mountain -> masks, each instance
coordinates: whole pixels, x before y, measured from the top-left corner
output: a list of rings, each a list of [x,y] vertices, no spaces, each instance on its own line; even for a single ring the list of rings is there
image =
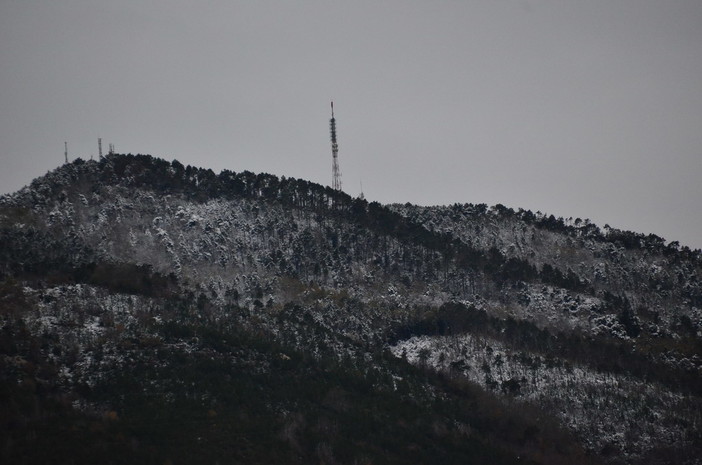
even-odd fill
[[[247,172],[214,172],[146,156],[113,154],[98,160],[67,163],[0,201],[0,418],[2,422],[0,457],[3,463],[273,463],[373,464],[394,463],[634,463],[702,464],[702,253],[656,237],[507,207],[465,204],[439,207],[371,203],[307,181]]]

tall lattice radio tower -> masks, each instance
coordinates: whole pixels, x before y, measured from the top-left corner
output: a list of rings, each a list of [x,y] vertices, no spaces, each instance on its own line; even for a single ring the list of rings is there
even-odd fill
[[[333,178],[332,187],[335,190],[341,190],[341,175],[339,167],[338,158],[338,146],[336,132],[336,121],[334,116],[334,112],[333,101],[331,103],[331,112],[332,116],[330,120],[330,130],[331,136],[332,156],[333,160],[332,163],[332,174]]]

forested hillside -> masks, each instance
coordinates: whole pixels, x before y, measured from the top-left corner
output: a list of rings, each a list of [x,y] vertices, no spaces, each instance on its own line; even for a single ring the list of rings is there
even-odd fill
[[[98,161],[76,161],[52,171],[16,193],[0,198],[0,374],[3,463],[610,463],[702,463],[702,253],[659,238],[508,207],[465,204],[437,208],[371,203],[307,181],[246,172],[214,172],[142,155],[110,155]]]

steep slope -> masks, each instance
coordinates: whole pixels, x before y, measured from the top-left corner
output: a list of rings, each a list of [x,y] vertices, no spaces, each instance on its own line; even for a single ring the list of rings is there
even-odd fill
[[[111,457],[112,462],[195,461],[331,463],[512,463],[523,457],[536,463],[589,462],[700,463],[701,375],[700,254],[659,240],[576,221],[572,224],[528,212],[471,205],[447,207],[381,206],[304,181],[250,173],[214,172],[144,156],[112,155],[97,162],[76,161],[45,175],[17,193],[0,198],[0,292],[3,389],[7,395],[3,456],[14,461],[45,462],[42,445],[82,463]],[[87,437],[95,439],[82,456],[70,447]]]

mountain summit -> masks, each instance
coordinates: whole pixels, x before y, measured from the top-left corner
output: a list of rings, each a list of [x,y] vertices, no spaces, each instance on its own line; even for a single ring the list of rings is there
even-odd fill
[[[465,204],[437,207],[381,205],[303,180],[246,172],[215,172],[147,156],[112,154],[97,161],[76,160],[53,171],[17,192],[0,198],[0,374],[3,463],[491,463],[657,463],[702,464],[702,253],[656,237],[507,207]]]

